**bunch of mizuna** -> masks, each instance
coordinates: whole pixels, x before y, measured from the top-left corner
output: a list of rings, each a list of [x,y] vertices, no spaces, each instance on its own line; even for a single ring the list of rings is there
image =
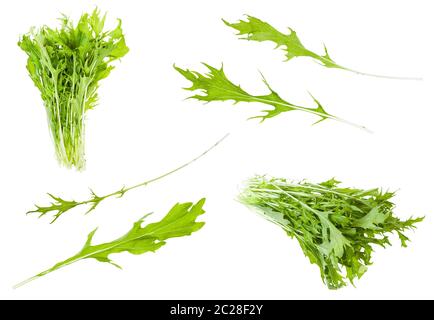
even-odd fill
[[[323,280],[330,289],[340,288],[362,276],[372,262],[373,245],[385,247],[391,244],[389,236],[396,233],[405,248],[409,240],[405,232],[413,227],[424,218],[416,218],[403,221],[394,215],[393,193],[374,188],[369,190],[340,187],[340,182],[333,179],[317,184],[304,181],[298,183],[284,179],[256,176],[248,181],[239,197],[240,202],[253,209],[268,220],[280,226],[291,238],[295,238],[311,263],[318,265]],[[105,19],[96,8],[92,14],[83,14],[76,26],[65,15],[61,20],[61,29],[52,29],[46,26],[32,31],[20,38],[19,45],[28,55],[27,69],[44,102],[58,160],[62,165],[82,170],[85,164],[85,113],[96,105],[99,81],[107,77],[113,68],[112,62],[128,54],[120,19],[116,28],[110,31],[104,31]],[[155,251],[164,245],[168,239],[189,235],[203,227],[204,223],[195,221],[203,212],[204,198],[195,204],[191,202],[175,204],[161,221],[143,226],[145,217],[138,220],[126,234],[115,240],[100,244],[93,244],[94,230],[88,236],[83,247],[77,254],[18,284],[17,287],[71,264],[86,259],[93,259],[120,267],[109,258],[112,254],[128,252],[136,255]],[[253,94],[243,89],[228,78],[223,69],[204,64],[209,71],[205,74],[174,66],[176,70],[192,84],[187,90],[195,92],[190,98],[205,102],[224,101],[259,103],[267,106],[262,113],[253,117],[263,121],[290,111],[301,111],[317,116],[317,123],[329,119],[352,125],[367,130],[364,126],[345,120],[326,111],[320,102],[312,96],[315,105],[311,107],[301,106],[282,98],[261,74],[267,93]],[[246,20],[235,23],[223,22],[228,26],[237,30],[241,38],[254,41],[271,41],[279,48],[283,48],[287,60],[299,57],[309,57],[325,67],[349,71],[357,74],[388,78],[397,78],[360,72],[340,65],[332,59],[326,47],[322,55],[309,50],[302,44],[295,31],[291,29],[289,34],[282,33],[269,24],[249,15]],[[132,186],[124,187],[104,195],[99,195],[93,190],[87,199],[77,201],[50,194],[52,201],[49,205],[38,205],[30,213],[35,213],[42,217],[50,214],[53,223],[68,211],[84,206],[90,213],[105,199],[123,197],[127,192],[156,182],[188,166],[208,153],[225,139],[227,134],[210,148],[192,160],[166,173]]]
[[[406,247],[409,239],[404,233],[407,229],[414,228],[415,223],[420,222],[424,218],[419,218],[402,221],[393,215],[394,204],[390,201],[394,193],[373,189],[367,190],[352,188],[344,188],[339,186],[340,182],[333,179],[317,184],[304,181],[298,183],[279,178],[270,178],[258,176],[249,180],[239,198],[242,203],[252,208],[268,220],[280,226],[291,238],[295,238],[299,243],[304,253],[313,264],[317,264],[320,269],[322,279],[330,289],[336,289],[346,285],[345,277],[353,284],[355,278],[359,278],[367,271],[367,267],[371,264],[373,244],[384,247],[391,244],[388,235],[394,233],[398,235],[402,246]]]
[[[85,165],[85,113],[96,106],[98,99],[97,89],[99,85],[99,81],[107,77],[114,68],[112,63],[126,55],[129,50],[125,42],[120,19],[116,28],[110,31],[104,31],[106,17],[96,10],[91,14],[83,14],[76,26],[65,16],[60,19],[62,26],[58,29],[52,29],[46,26],[39,29],[32,29],[28,34],[23,36],[18,43],[21,49],[28,54],[27,67],[28,72],[35,85],[39,89],[46,110],[48,122],[59,163],[69,168],[74,167],[81,171]]]

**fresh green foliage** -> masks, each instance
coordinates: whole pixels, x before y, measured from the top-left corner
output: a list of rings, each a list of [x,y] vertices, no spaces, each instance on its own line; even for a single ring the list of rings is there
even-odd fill
[[[110,31],[104,31],[106,16],[101,16],[96,8],[92,14],[83,14],[76,26],[65,16],[60,19],[61,23],[60,29],[54,29],[44,26],[39,29],[34,28],[27,34],[22,36],[18,44],[28,55],[27,68],[29,74],[35,85],[40,91],[46,110],[49,125],[54,142],[56,154],[60,163],[68,168],[75,167],[79,170],[83,169],[85,164],[84,134],[85,130],[85,113],[96,106],[98,99],[97,90],[99,85],[99,81],[107,77],[114,68],[112,62],[126,55],[129,50],[125,42],[120,19],[116,28]]]
[[[242,203],[253,208],[267,219],[283,228],[289,237],[297,239],[305,255],[309,258],[310,262],[319,266],[322,279],[330,289],[341,288],[347,284],[346,278],[353,284],[355,278],[359,278],[366,272],[371,260],[374,245],[385,247],[392,244],[389,241],[389,234],[396,233],[401,241],[401,245],[406,247],[409,240],[404,232],[415,227],[415,223],[420,222],[424,219],[419,218],[402,221],[393,215],[394,205],[391,201],[394,193],[373,189],[367,190],[339,187],[340,182],[333,179],[317,184],[304,181],[296,183],[284,179],[261,177],[257,176],[249,180],[245,189],[239,198]]]
[[[95,234],[96,229],[89,234],[83,248],[78,253],[29,279],[18,284],[14,287],[19,287],[27,283],[73,263],[86,259],[94,259],[100,262],[109,263],[119,268],[121,268],[111,260],[109,255],[124,252],[128,252],[135,255],[139,255],[148,252],[154,252],[166,244],[166,240],[172,238],[186,236],[190,235],[202,228],[205,222],[196,222],[197,217],[204,213],[203,206],[206,199],[202,199],[194,205],[191,203],[186,203],[176,204],[161,221],[142,226],[145,217],[135,222],[131,230],[121,237],[113,241],[96,245],[92,244],[92,240]]]
[[[300,40],[297,34],[293,29],[289,28],[290,33],[286,34],[279,31],[272,26],[270,24],[252,16],[247,16],[247,20],[241,20],[236,23],[230,23],[224,20],[223,21],[226,25],[237,30],[241,39],[256,41],[260,42],[265,41],[270,41],[276,44],[276,48],[282,48],[284,49],[287,61],[297,57],[310,57],[325,67],[330,68],[335,68],[350,71],[358,74],[385,78],[415,80],[421,80],[420,78],[404,77],[394,77],[379,75],[365,73],[344,67],[338,64],[331,58],[325,45],[324,46],[324,55],[318,54],[306,48]]]
[[[208,68],[209,72],[205,74],[200,73],[195,71],[185,70],[175,66],[175,69],[187,79],[192,82],[192,86],[184,89],[191,91],[200,91],[204,94],[196,94],[190,97],[191,98],[206,102],[217,101],[227,101],[232,100],[235,104],[239,102],[256,102],[266,104],[273,108],[261,111],[265,114],[253,117],[261,119],[261,121],[274,117],[284,112],[296,110],[303,111],[317,116],[321,119],[315,123],[318,123],[326,119],[331,119],[358,127],[362,129],[368,130],[364,127],[353,123],[330,114],[326,112],[322,105],[316,99],[312,97],[317,106],[310,108],[299,106],[282,99],[278,93],[274,91],[262,75],[263,82],[270,92],[264,95],[253,95],[247,92],[238,85],[236,85],[228,79],[222,67],[218,69],[207,64],[203,64]]]
[[[92,190],[90,190],[91,193],[88,199],[80,201],[70,200],[65,200],[60,197],[48,194],[54,201],[48,206],[42,206],[36,205],[36,209],[26,213],[28,214],[35,213],[39,214],[39,218],[49,214],[53,214],[53,218],[51,223],[53,223],[61,216],[65,213],[77,207],[84,206],[88,207],[87,213],[93,211],[103,201],[109,198],[117,197],[120,198],[126,193],[134,189],[146,186],[152,183],[160,180],[188,166],[201,158],[220,144],[223,140],[227,138],[229,134],[227,134],[205,151],[190,161],[170,171],[156,177],[135,185],[127,187],[123,187],[118,190],[100,197]]]

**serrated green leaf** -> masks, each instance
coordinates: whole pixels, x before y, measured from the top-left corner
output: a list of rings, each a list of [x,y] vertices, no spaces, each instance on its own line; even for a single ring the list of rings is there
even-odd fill
[[[321,56],[305,48],[295,31],[289,28],[289,34],[284,34],[276,29],[268,23],[252,16],[248,16],[246,21],[241,20],[236,23],[230,23],[224,20],[223,21],[226,25],[235,29],[238,31],[238,35],[243,39],[262,42],[265,41],[270,41],[276,44],[276,48],[282,47],[285,51],[286,59],[290,60],[295,57],[310,57],[316,59],[324,65],[328,67],[341,68],[330,59],[327,53],[323,56]]]
[[[191,91],[200,91],[200,93],[190,96],[190,98],[205,102],[218,101],[233,101],[234,103],[245,102],[253,102],[265,104],[271,106],[271,109],[262,110],[263,114],[251,118],[257,118],[263,121],[279,115],[282,113],[296,110],[306,112],[315,115],[321,119],[315,123],[317,123],[326,119],[331,119],[355,126],[359,128],[367,130],[365,127],[355,124],[330,114],[326,112],[322,105],[312,96],[317,106],[310,108],[299,106],[282,99],[278,93],[272,89],[263,76],[263,81],[270,93],[263,95],[253,95],[242,89],[240,85],[236,85],[228,79],[223,69],[223,65],[220,69],[204,64],[208,69],[208,73],[203,74],[174,66],[175,69],[188,80],[192,82],[192,86],[184,89]]]
[[[376,207],[373,207],[370,212],[361,218],[356,221],[355,222],[355,226],[358,227],[366,229],[379,229],[381,224],[385,222],[388,217],[389,213],[385,213],[381,212],[380,208]]]
[[[27,214],[38,213],[40,218],[48,214],[52,214],[52,219],[51,223],[53,223],[65,213],[77,207],[86,206],[88,207],[86,215],[96,209],[99,204],[105,200],[111,198],[121,198],[128,192],[135,189],[147,186],[181,170],[185,168],[203,157],[216,147],[230,135],[226,134],[209,148],[191,160],[165,173],[137,184],[127,187],[125,186],[115,191],[99,197],[91,188],[89,197],[85,200],[79,201],[69,200],[65,200],[58,196],[47,194],[55,201],[47,206],[42,206],[36,205],[36,209],[27,212]]]
[[[73,263],[86,259],[94,259],[100,262],[109,263],[119,268],[121,267],[115,263],[109,258],[113,254],[127,252],[135,255],[139,255],[148,252],[154,252],[166,244],[166,241],[171,238],[187,236],[203,228],[204,222],[196,222],[197,218],[204,213],[203,206],[206,199],[202,199],[195,204],[191,203],[179,203],[173,206],[164,218],[158,222],[153,223],[143,226],[144,218],[139,219],[126,234],[116,240],[96,245],[92,244],[96,229],[89,234],[83,248],[75,255],[63,261],[56,264],[52,267],[21,283],[15,287],[21,286],[29,282]]]
[[[337,64],[331,57],[325,45],[324,46],[324,54],[318,54],[308,49],[303,45],[296,32],[292,29],[288,28],[289,33],[282,33],[268,23],[261,20],[255,17],[247,15],[245,20],[241,20],[235,23],[230,23],[223,19],[223,22],[228,26],[238,31],[238,36],[242,39],[260,42],[267,41],[273,42],[276,46],[276,48],[281,48],[284,50],[287,61],[297,57],[307,57],[313,59],[324,67],[345,70],[358,74],[383,78],[411,80],[421,80],[421,78],[407,77],[396,77],[373,74],[357,71]]]

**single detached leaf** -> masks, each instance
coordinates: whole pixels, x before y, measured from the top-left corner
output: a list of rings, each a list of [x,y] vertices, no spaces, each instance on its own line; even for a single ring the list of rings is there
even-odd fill
[[[327,67],[336,68],[343,68],[335,63],[330,57],[326,51],[324,55],[319,55],[305,48],[301,42],[297,34],[293,29],[289,28],[289,34],[282,33],[266,22],[252,16],[248,16],[246,21],[241,20],[236,23],[230,23],[224,20],[223,21],[226,25],[233,28],[239,32],[238,35],[243,39],[261,42],[266,41],[270,41],[276,43],[276,48],[280,47],[284,49],[287,61],[295,57],[310,57],[315,59]]]
[[[191,91],[200,91],[201,93],[194,94],[190,98],[205,102],[218,101],[233,101],[235,104],[241,102],[253,102],[265,104],[271,106],[271,108],[263,110],[263,114],[253,117],[261,119],[261,121],[272,118],[282,113],[296,110],[310,113],[320,118],[316,123],[327,119],[331,119],[355,126],[362,129],[368,130],[364,127],[353,123],[330,114],[326,112],[322,105],[314,98],[316,106],[311,108],[299,106],[282,99],[278,93],[272,89],[268,82],[262,76],[265,86],[270,92],[264,95],[252,95],[228,79],[222,67],[218,69],[207,64],[203,64],[208,68],[208,73],[203,74],[174,66],[175,69],[188,80],[192,82],[191,87],[185,89]]]
[[[27,212],[27,214],[37,213],[40,218],[52,214],[52,223],[56,222],[62,215],[77,207],[83,206],[87,208],[86,214],[91,212],[97,208],[100,203],[109,198],[119,198],[124,196],[128,192],[135,189],[147,186],[150,184],[158,181],[185,168],[203,157],[216,147],[230,135],[226,134],[209,148],[191,160],[165,173],[132,186],[125,186],[113,192],[99,196],[90,188],[90,196],[85,200],[78,201],[72,200],[67,200],[63,199],[59,196],[55,196],[49,193],[48,195],[54,200],[50,205],[42,206],[36,204],[36,209]]]
[[[421,222],[424,218],[409,219],[404,222],[393,215],[394,204],[390,200],[395,194],[377,189],[364,190],[353,188],[342,188],[339,181],[333,179],[317,184],[304,181],[298,183],[279,178],[270,178],[257,176],[249,180],[239,198],[241,202],[257,211],[266,219],[282,227],[289,236],[297,239],[304,253],[311,263],[318,265],[322,279],[330,289],[336,289],[345,286],[348,281],[353,284],[355,279],[361,278],[370,264],[374,245],[385,247],[391,244],[387,236],[391,233],[395,233],[400,237],[402,247],[406,247],[408,239],[404,232],[415,227],[416,223]]]
[[[56,264],[52,267],[23,282],[19,283],[16,287],[21,286],[29,282],[61,268],[84,259],[94,259],[100,262],[108,263],[121,268],[111,260],[110,256],[117,253],[126,252],[137,255],[149,252],[154,252],[166,244],[166,240],[171,238],[187,236],[197,231],[203,227],[204,222],[196,222],[197,218],[204,213],[203,206],[206,199],[202,199],[195,204],[191,203],[179,203],[173,206],[164,218],[158,222],[153,223],[143,226],[144,218],[135,222],[131,230],[121,237],[113,241],[95,245],[92,242],[96,229],[89,234],[83,248],[75,255],[63,261]]]
[[[421,80],[420,78],[406,77],[395,77],[371,74],[358,71],[339,65],[333,60],[329,54],[326,46],[324,44],[324,54],[318,54],[306,48],[302,43],[297,34],[293,29],[289,28],[289,33],[287,34],[279,31],[268,23],[261,20],[255,17],[247,15],[246,20],[241,20],[235,23],[230,23],[224,20],[223,21],[226,25],[237,30],[240,37],[242,39],[261,42],[266,41],[272,41],[276,46],[276,48],[281,48],[285,51],[286,61],[290,60],[296,57],[308,57],[313,59],[325,67],[330,68],[335,68],[349,71],[358,74],[384,78],[414,80]]]

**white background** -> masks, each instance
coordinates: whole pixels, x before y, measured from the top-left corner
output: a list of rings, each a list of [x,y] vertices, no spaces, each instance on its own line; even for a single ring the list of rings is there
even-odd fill
[[[332,299],[397,298],[434,298],[433,289],[433,178],[433,43],[430,1],[233,1],[24,1],[3,1],[0,8],[1,51],[0,182],[0,298],[41,298],[197,299],[201,298],[274,299],[320,298]],[[330,292],[321,281],[317,266],[309,264],[296,242],[279,229],[235,201],[243,181],[253,174],[264,174],[317,181],[335,177],[349,186],[398,190],[396,214],[404,219],[411,216],[426,215],[426,219],[411,236],[409,248],[401,248],[398,239],[393,238],[393,246],[386,249],[377,248],[368,271],[356,286]],[[42,102],[25,69],[26,57],[16,45],[19,35],[27,32],[31,26],[56,25],[60,12],[77,19],[82,12],[90,11],[96,6],[107,12],[111,26],[121,17],[130,52],[100,87],[100,105],[87,116],[87,171],[80,173],[59,168],[54,157]],[[202,196],[207,198],[204,228],[190,237],[173,239],[157,252],[137,256],[121,254],[111,256],[124,270],[90,260],[77,263],[13,291],[12,285],[76,253],[82,246],[88,233],[98,225],[95,243],[111,240],[125,233],[134,221],[150,210],[156,213],[149,221],[159,219],[176,202],[198,201]],[[329,112],[369,127],[373,134],[329,120],[312,127],[315,116],[298,112],[286,113],[260,124],[246,119],[257,114],[264,106],[252,104],[211,103],[205,106],[194,100],[183,100],[189,93],[181,89],[189,83],[173,70],[172,64],[203,71],[200,61],[219,66],[223,61],[228,77],[254,94],[267,94],[258,72],[262,71],[282,97],[297,104],[313,106],[308,90],[318,98]],[[393,75],[422,76],[424,81],[395,81],[360,76],[342,71],[323,68],[305,57],[283,63],[283,54],[270,43],[242,42],[219,19],[238,20],[244,14],[254,15],[282,29],[291,25],[308,48],[321,52],[323,42],[327,44],[331,56],[340,64],[363,71]],[[100,194],[156,176],[196,156],[228,132],[232,134],[225,142],[199,162],[180,172],[145,189],[133,191],[121,199],[108,200],[89,216],[83,216],[80,210],[68,213],[55,225],[24,214],[34,203],[47,204],[46,191],[68,198],[84,199],[90,186]]]

